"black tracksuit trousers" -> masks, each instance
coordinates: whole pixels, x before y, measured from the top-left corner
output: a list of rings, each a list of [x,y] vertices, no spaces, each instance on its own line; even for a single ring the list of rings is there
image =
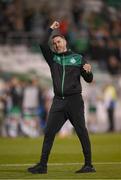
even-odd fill
[[[55,96],[51,107],[48,119],[47,124],[45,131],[44,141],[43,144],[41,157],[40,162],[42,166],[47,166],[47,164],[49,156],[54,140],[56,134],[60,129],[66,121],[68,118],[72,124],[73,125],[81,143],[84,155],[86,165],[90,165],[91,163],[91,149],[90,142],[87,130],[85,125],[84,108],[84,103],[81,95],[80,94],[76,94],[76,95],[65,97],[65,99],[60,98]]]

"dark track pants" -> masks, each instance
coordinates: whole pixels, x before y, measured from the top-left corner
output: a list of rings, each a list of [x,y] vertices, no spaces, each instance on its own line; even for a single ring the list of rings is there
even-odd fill
[[[87,130],[85,126],[84,107],[84,103],[82,98],[80,94],[78,94],[76,95],[70,96],[64,99],[58,97],[54,97],[52,105],[50,111],[45,132],[44,140],[43,144],[41,157],[40,161],[41,165],[46,166],[48,161],[49,156],[54,140],[56,134],[60,129],[66,121],[68,118],[72,124],[73,125],[81,143],[85,159],[85,164],[91,165],[91,149],[90,142]]]
[[[114,108],[110,107],[112,108],[108,108],[107,113],[108,113],[109,127],[109,131],[114,131]]]

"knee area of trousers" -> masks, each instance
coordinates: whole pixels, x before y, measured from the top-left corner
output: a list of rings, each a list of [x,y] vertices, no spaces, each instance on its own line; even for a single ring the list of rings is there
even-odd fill
[[[87,128],[84,126],[78,126],[76,129],[76,131],[78,131],[83,134],[85,132],[87,132]]]
[[[46,131],[45,132],[45,136],[46,138],[50,138],[56,135],[55,134],[53,131],[48,130]]]

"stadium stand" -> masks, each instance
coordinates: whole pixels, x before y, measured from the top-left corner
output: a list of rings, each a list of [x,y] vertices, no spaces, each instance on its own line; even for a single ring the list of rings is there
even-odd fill
[[[96,99],[96,103],[98,104],[98,109],[104,105],[104,86],[110,83],[116,90],[118,98],[115,100],[117,101],[115,123],[115,129],[120,132],[121,128],[121,124],[120,121],[121,115],[120,111],[121,103],[120,99],[121,95],[120,91],[121,87],[121,13],[121,0],[116,1],[112,0],[64,0],[59,1],[55,0],[51,1],[47,0],[36,0],[36,4],[34,0],[1,0],[0,3],[0,76],[2,80],[4,79],[2,73],[17,73],[21,74],[33,72],[44,82],[45,80],[50,82],[45,84],[46,89],[51,87],[50,72],[48,66],[45,62],[38,44],[42,43],[46,37],[47,30],[48,26],[52,21],[57,20],[61,22],[60,31],[66,37],[69,42],[69,46],[75,51],[84,55],[85,58],[92,64],[94,73],[95,88],[98,92]],[[90,131],[98,132],[101,131],[107,131],[109,125],[105,125],[107,117],[105,116],[101,126],[99,118],[97,121],[97,127],[91,127]],[[87,102],[87,118],[88,116],[89,96],[89,92],[83,95]],[[86,88],[86,84],[84,82],[84,88]]]

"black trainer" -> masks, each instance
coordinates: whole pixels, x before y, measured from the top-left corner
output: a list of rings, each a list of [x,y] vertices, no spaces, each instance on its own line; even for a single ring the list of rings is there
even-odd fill
[[[89,173],[96,172],[95,168],[91,165],[84,165],[84,167],[83,165],[81,169],[76,171],[75,173]]]
[[[44,167],[39,163],[34,166],[29,168],[28,167],[28,172],[32,173],[33,174],[46,174],[47,172],[47,166],[44,166]]]

